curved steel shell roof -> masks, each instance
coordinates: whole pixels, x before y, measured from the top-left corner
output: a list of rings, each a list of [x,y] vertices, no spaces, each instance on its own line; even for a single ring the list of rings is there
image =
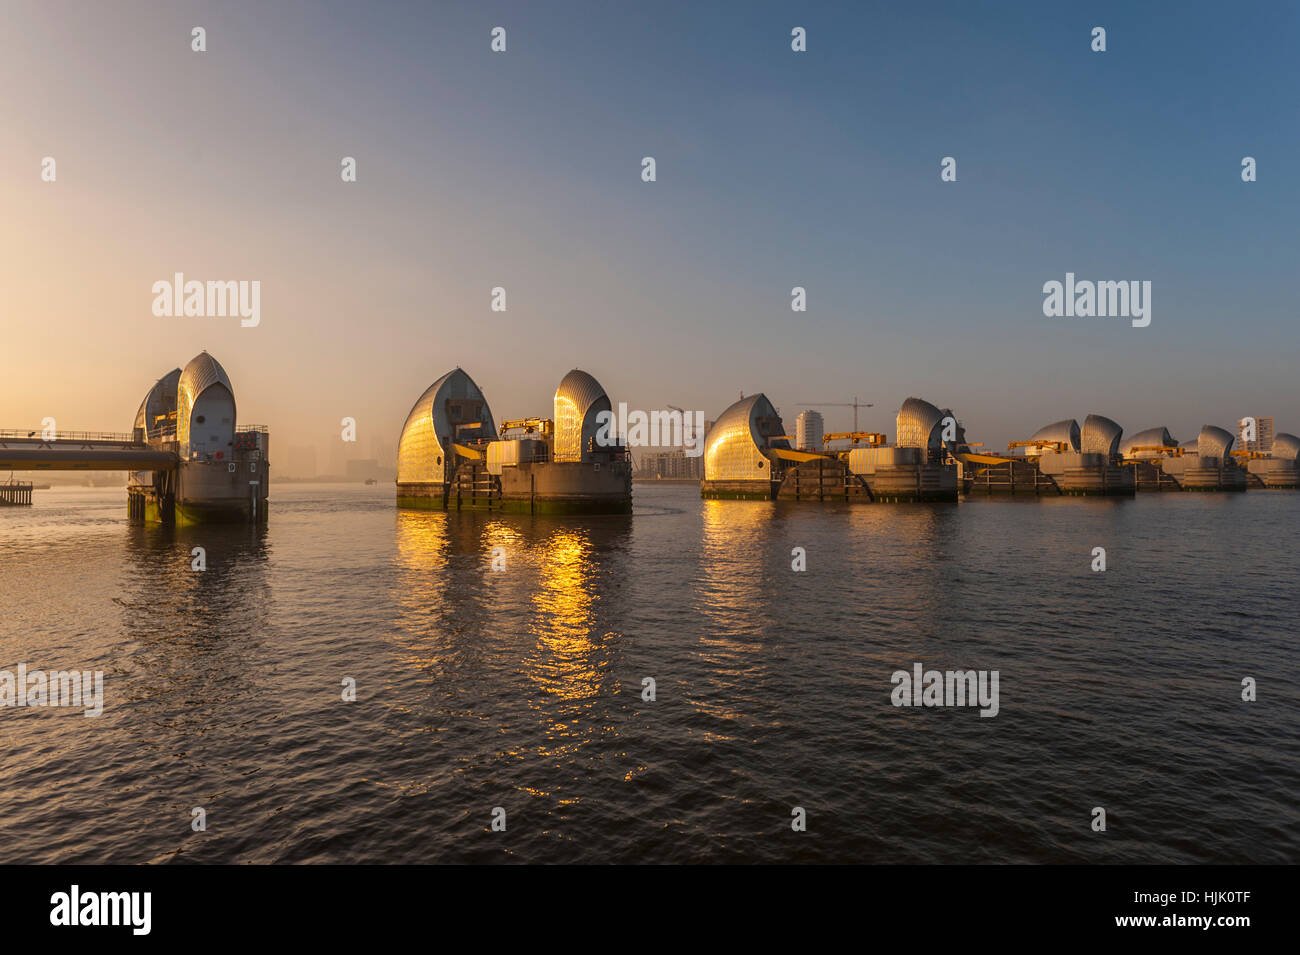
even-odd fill
[[[928,448],[938,447],[941,443],[940,439],[942,432],[941,425],[946,413],[934,405],[922,399],[909,397],[900,408],[896,418],[898,446]]]
[[[1283,432],[1275,435],[1270,454],[1272,458],[1293,461],[1300,461],[1300,438],[1292,434]]]
[[[952,447],[962,446],[966,444],[966,439],[964,426],[957,420],[954,412],[949,408],[945,408],[941,410],[941,421],[946,418],[952,418],[954,425],[954,440],[947,443]],[[939,428],[939,435],[942,444],[942,437],[943,429]]]
[[[1065,444],[1066,450],[1079,451],[1081,438],[1080,429],[1076,419],[1066,419],[1042,427],[1029,438],[1030,441],[1059,442]]]
[[[135,418],[134,428],[143,429],[147,439],[156,436],[162,429],[155,424],[156,418],[176,411],[179,381],[182,369],[175,368],[158,380],[147,393],[142,401]]]
[[[220,364],[205,351],[191,360],[180,374],[177,389],[177,435],[182,457],[189,453],[191,416],[195,403],[208,389],[219,386],[224,388],[230,395],[233,406],[234,402],[233,387],[228,376]]]
[[[612,410],[611,402],[602,386],[590,374],[574,368],[565,376],[557,387],[554,397],[554,430],[553,461],[581,461],[588,457],[598,428],[597,415]]]
[[[1120,441],[1123,433],[1122,427],[1112,419],[1090,413],[1086,418],[1081,431],[1080,450],[1084,452],[1094,452],[1113,456],[1118,454]]]
[[[781,437],[785,432],[780,416],[764,394],[758,393],[738,400],[721,413],[708,433],[705,452],[705,479],[712,481],[747,480],[763,480],[771,478],[772,460],[765,450],[770,447],[789,449],[789,441]]]
[[[1215,458],[1222,459],[1227,457],[1235,440],[1235,436],[1227,430],[1214,426],[1207,425],[1202,428],[1197,441],[1197,450],[1200,458]]]
[[[1177,446],[1176,440],[1165,427],[1157,427],[1144,430],[1124,439],[1121,444],[1121,452],[1124,457],[1134,457],[1141,458],[1158,456],[1159,452],[1149,451],[1134,453],[1132,449],[1138,447],[1172,447]]]
[[[406,418],[399,441],[397,483],[444,482],[454,465],[451,445],[463,432],[464,440],[495,437],[496,427],[485,397],[474,381],[459,367],[436,380],[418,399]]]

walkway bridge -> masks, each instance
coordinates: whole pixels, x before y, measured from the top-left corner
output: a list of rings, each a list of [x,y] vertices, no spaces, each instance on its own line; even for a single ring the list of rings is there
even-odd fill
[[[82,432],[57,432],[47,439],[42,429],[27,430],[0,430],[0,470],[24,470],[173,471],[180,464],[174,441],[155,441],[151,444],[130,433]]]

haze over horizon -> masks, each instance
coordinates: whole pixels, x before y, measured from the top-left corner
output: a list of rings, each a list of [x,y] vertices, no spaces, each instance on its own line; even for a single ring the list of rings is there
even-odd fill
[[[647,410],[675,405],[715,417],[742,392],[765,392],[793,427],[802,400],[873,402],[859,426],[894,436],[894,412],[910,394],[954,409],[972,439],[995,448],[1058,419],[1104,413],[1132,432],[1161,424],[1186,441],[1206,422],[1229,427],[1242,415],[1275,415],[1278,430],[1300,432],[1295,383],[1295,166],[1300,149],[1294,121],[1296,8],[1099,4],[1022,14],[955,3],[848,13],[824,5],[752,4],[720,11],[680,3],[640,7],[309,3],[85,7],[75,16],[24,0],[5,5],[0,146],[0,281],[5,291],[0,428],[35,428],[48,415],[64,430],[126,430],[147,388],[206,348],[233,378],[241,423],[267,423],[277,464],[289,446],[315,445],[324,472],[345,415],[358,421],[357,458],[376,440],[393,450],[408,410],[432,380],[460,365],[483,387],[497,418],[548,415],[554,386],[574,366],[592,372],[616,402]],[[1044,317],[1042,285],[1070,272],[1082,279],[1152,281],[1152,323]],[[190,279],[260,281],[261,320],[155,317],[152,284],[180,272]],[[853,411],[821,404],[828,430],[848,430]],[[808,312],[791,312],[791,287],[807,288]],[[808,52],[790,51],[792,27],[807,28]],[[342,157],[356,157],[358,182],[340,181]],[[1093,26],[1107,28],[1107,52],[1089,50]],[[944,156],[957,158],[957,182],[939,181]],[[507,29],[507,53],[489,50],[494,26]],[[1258,160],[1258,182],[1241,181],[1243,156]],[[207,52],[190,51],[192,27],[205,27]],[[657,182],[641,181],[641,157],[655,157]],[[495,286],[507,289],[507,312],[489,310]],[[57,160],[57,181],[41,181],[44,156]]]

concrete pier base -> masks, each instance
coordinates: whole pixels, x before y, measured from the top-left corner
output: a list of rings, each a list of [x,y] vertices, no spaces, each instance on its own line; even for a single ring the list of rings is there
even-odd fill
[[[1165,458],[1162,462],[1163,471],[1177,480],[1181,490],[1192,492],[1243,491],[1247,488],[1247,471],[1237,466],[1233,459],[1204,457],[1194,453],[1187,453],[1181,456]]]
[[[401,483],[397,485],[397,506],[403,508],[501,511],[515,513],[561,514],[610,514],[631,513],[632,508],[630,463],[624,461],[546,462],[524,463],[503,468],[500,475],[490,474],[483,462],[460,463],[449,483]]]
[[[774,500],[778,495],[781,482],[764,479],[756,481],[710,481],[706,480],[701,482],[701,497],[705,499],[724,500]]]
[[[1266,458],[1258,458],[1246,461],[1247,478],[1250,486],[1272,489],[1300,489],[1300,469],[1295,461]]]

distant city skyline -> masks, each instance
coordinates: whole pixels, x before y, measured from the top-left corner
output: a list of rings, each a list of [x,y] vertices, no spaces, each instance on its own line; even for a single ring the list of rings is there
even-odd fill
[[[1296,8],[1097,4],[1084,8],[989,9],[951,2],[920,10],[760,3],[722,10],[672,3],[646,8],[405,3],[287,7],[239,3],[171,9],[141,2],[75,10],[24,0],[9,4],[0,151],[0,281],[6,289],[0,427],[31,427],[52,416],[64,430],[127,430],[141,396],[163,372],[206,347],[235,382],[240,422],[270,426],[273,462],[292,446],[315,446],[319,469],[370,455],[372,438],[393,452],[407,411],[432,380],[459,365],[477,380],[498,416],[548,415],[555,384],[573,367],[589,370],[617,400],[642,409],[676,405],[715,418],[741,393],[766,393],[791,429],[804,406],[822,411],[828,432],[851,428],[851,409],[794,403],[804,397],[871,402],[858,427],[894,435],[894,412],[913,394],[954,410],[972,439],[997,447],[1061,418],[1106,414],[1132,432],[1164,424],[1181,440],[1265,408],[1282,431],[1300,431],[1295,375],[1294,237],[1296,124],[1284,121],[1298,76],[1290,41],[1300,18]],[[1066,277],[1150,283],[1148,328],[1121,318],[1046,318],[1043,285]],[[259,282],[260,318],[155,315],[153,286],[178,274],[200,282]],[[339,441],[341,418],[356,420],[359,445]],[[489,50],[491,28],[507,28],[507,52]],[[1106,53],[1089,49],[1094,25],[1109,31]],[[807,52],[791,51],[792,27],[807,29]],[[1241,180],[1243,156],[1258,161],[1257,181]],[[206,29],[206,52],[189,46],[195,24]],[[343,157],[356,159],[356,183],[340,178]],[[956,182],[940,181],[943,158],[955,158]],[[806,290],[807,312],[790,310],[795,287]],[[491,311],[494,288],[507,290],[507,310]],[[641,180],[645,156],[656,159],[656,181]],[[58,162],[55,181],[41,179],[46,156]]]

